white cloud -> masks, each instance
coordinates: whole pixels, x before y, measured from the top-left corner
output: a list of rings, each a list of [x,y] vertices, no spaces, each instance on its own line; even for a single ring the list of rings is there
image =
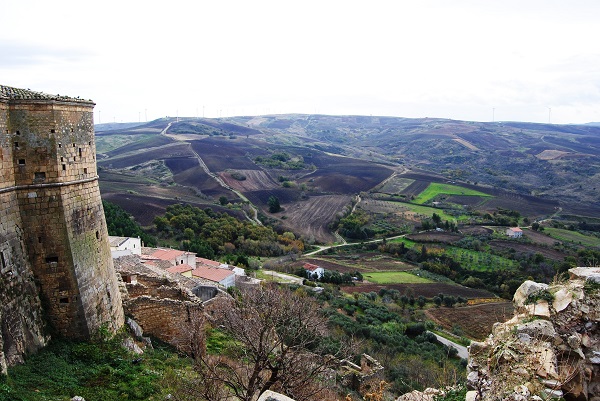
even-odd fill
[[[553,123],[600,121],[600,100],[598,64],[600,52],[596,40],[600,33],[596,18],[600,10],[600,1],[502,0],[480,2],[475,0],[365,1],[186,1],[154,2],[105,0],[101,2],[23,0],[0,4],[0,14],[5,16],[0,34],[0,74],[3,84],[92,98],[104,120],[135,121],[147,111],[148,117],[201,114],[203,106],[207,116],[277,112],[315,112],[345,114],[381,114],[411,117],[435,116],[490,121],[494,107],[496,119],[547,121],[548,107],[552,107]]]

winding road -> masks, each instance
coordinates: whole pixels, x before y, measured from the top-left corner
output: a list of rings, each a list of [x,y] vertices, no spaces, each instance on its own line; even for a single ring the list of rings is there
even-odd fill
[[[256,207],[240,192],[231,187],[223,181],[221,177],[214,173],[210,171],[208,167],[201,157],[193,148],[189,143],[191,152],[194,154],[200,165],[207,175],[211,177],[222,187],[234,193],[241,199],[248,204],[251,209],[253,213],[252,217],[248,216],[245,211],[243,211],[249,221],[261,226],[264,224],[258,219],[258,211]],[[161,131],[160,135],[167,136],[173,139],[179,140],[166,134],[168,130],[172,124],[170,121],[167,126]]]

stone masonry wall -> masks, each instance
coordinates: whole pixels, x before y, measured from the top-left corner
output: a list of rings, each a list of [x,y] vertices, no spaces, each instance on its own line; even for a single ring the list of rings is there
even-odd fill
[[[73,338],[87,338],[104,325],[113,330],[123,325],[124,319],[117,279],[113,268],[107,229],[104,217],[97,180],[93,123],[93,102],[64,98],[59,100],[34,97],[12,98],[5,97],[0,95],[0,138],[1,142],[0,165],[0,372],[5,372],[6,366],[18,362],[25,353],[34,351],[47,341],[43,334],[44,315],[53,328],[63,335]]]
[[[7,132],[8,104],[0,101],[0,255],[0,374],[6,373],[7,366],[21,362],[24,354],[33,352],[45,345],[47,339],[43,333],[44,324],[42,316],[42,310],[31,267],[25,252],[22,240],[23,236],[23,224],[20,217],[16,195],[12,188],[14,184],[14,176],[12,172],[12,155],[9,136]]]
[[[158,299],[147,296],[141,296],[130,300],[126,303],[126,313],[131,316],[143,328],[144,332],[158,338],[163,341],[173,345],[182,351],[186,351],[191,340],[194,324],[191,320],[193,316],[204,313],[201,302],[182,301],[165,298]]]
[[[39,282],[51,323],[62,335],[75,338],[87,338],[104,324],[113,330],[124,324],[120,295],[112,264],[110,249],[97,180],[95,160],[95,146],[91,105],[69,104],[58,104],[54,102],[18,103],[11,105],[9,114],[10,129],[13,133],[13,163],[21,216],[26,228],[24,238],[35,275]]]

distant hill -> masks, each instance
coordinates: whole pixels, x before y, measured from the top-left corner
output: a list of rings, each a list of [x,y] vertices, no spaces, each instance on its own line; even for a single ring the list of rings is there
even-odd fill
[[[492,195],[495,199],[473,206],[485,213],[501,208],[519,210],[522,214],[536,218],[552,215],[558,210],[574,219],[600,218],[600,127],[589,125],[565,125],[506,122],[485,123],[431,118],[414,119],[376,116],[336,116],[291,114],[213,119],[197,118],[161,119],[139,125],[135,124],[98,132],[96,141],[102,196],[119,204],[146,225],[170,203],[183,202],[220,208],[219,199],[223,198],[235,206],[222,209],[252,219],[255,212],[244,203],[249,201],[268,219],[272,219],[284,230],[288,229],[324,242],[335,241],[329,226],[352,207],[353,197],[360,193],[375,193],[379,187],[396,188],[386,196],[414,197],[431,182],[450,182]],[[277,196],[283,208],[282,212],[268,213],[268,200]],[[473,198],[455,200],[464,207]]]
[[[104,123],[100,124],[95,124],[94,126],[95,132],[107,131],[121,129],[125,129],[135,127],[143,124],[145,123]]]

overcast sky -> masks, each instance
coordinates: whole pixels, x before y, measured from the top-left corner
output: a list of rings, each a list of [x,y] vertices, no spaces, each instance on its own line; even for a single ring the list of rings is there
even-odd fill
[[[168,116],[217,116],[298,113],[379,115],[406,117],[435,117],[482,121],[520,121],[570,123],[600,122],[600,1],[594,0],[460,0],[264,1],[260,0],[162,1],[9,0],[0,2],[0,84],[50,93],[88,98],[96,102],[95,122],[128,122]]]

